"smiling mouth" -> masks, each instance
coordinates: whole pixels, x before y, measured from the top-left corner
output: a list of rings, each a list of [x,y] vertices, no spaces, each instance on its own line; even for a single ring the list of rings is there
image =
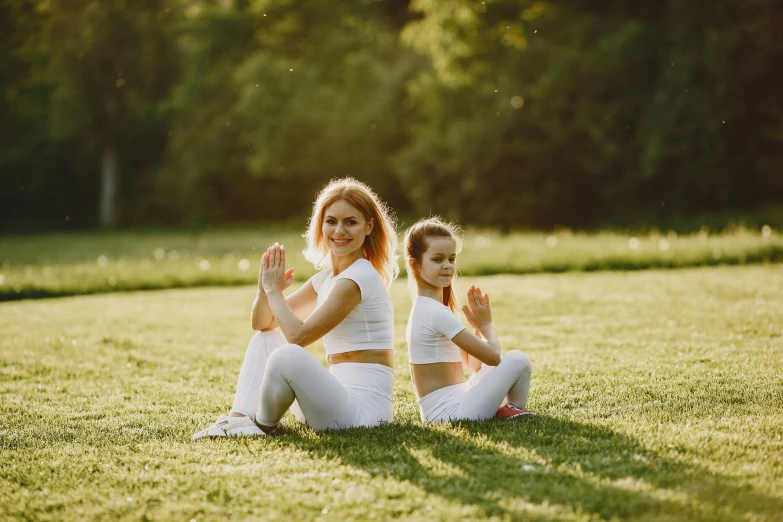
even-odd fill
[[[346,239],[337,239],[331,238],[331,241],[337,245],[339,246],[343,246],[348,244],[352,240]]]

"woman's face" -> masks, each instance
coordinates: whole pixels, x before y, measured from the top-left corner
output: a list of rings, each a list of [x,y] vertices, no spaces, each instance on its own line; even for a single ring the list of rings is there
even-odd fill
[[[371,233],[374,223],[372,219],[367,220],[360,211],[345,200],[337,200],[325,209],[322,229],[323,238],[332,254],[340,256],[351,254],[362,248],[366,237]]]
[[[444,288],[451,284],[456,271],[456,252],[457,246],[455,241],[450,238],[434,238],[429,241],[427,249],[422,257],[418,271],[419,278],[425,283],[436,288]]]

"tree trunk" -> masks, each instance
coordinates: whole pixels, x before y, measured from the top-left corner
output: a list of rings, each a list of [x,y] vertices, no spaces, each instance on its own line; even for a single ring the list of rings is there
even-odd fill
[[[116,195],[118,172],[116,156],[113,146],[107,145],[104,149],[101,160],[101,182],[99,208],[99,223],[101,228],[105,229],[114,227],[116,220]]]

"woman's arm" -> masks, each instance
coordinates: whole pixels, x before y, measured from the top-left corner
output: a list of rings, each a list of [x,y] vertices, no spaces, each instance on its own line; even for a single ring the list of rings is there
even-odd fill
[[[253,302],[251,309],[251,327],[255,330],[261,331],[273,328],[274,317],[270,308],[263,288],[259,286],[258,291]]]
[[[274,245],[270,253],[267,263],[262,263],[262,284],[267,297],[267,301],[278,325],[289,343],[306,346],[321,338],[346,318],[349,313],[361,302],[361,293],[357,283],[348,279],[340,279],[333,286],[326,301],[304,321],[297,316],[281,293],[285,280],[285,251],[283,247]]]
[[[260,267],[258,279],[258,290],[251,308],[251,327],[255,330],[261,331],[270,329],[276,326],[275,318],[268,303],[267,297],[262,285]],[[309,314],[314,306],[317,295],[312,288],[312,284],[308,283],[288,297],[289,306],[296,311],[297,315],[306,316],[301,314]],[[290,286],[294,280],[294,267],[285,272],[285,281],[282,289],[284,290]],[[262,257],[262,266],[267,260],[272,247],[271,246]],[[305,286],[311,287],[307,290]],[[306,310],[309,306],[310,310]]]
[[[251,324],[253,329],[261,331],[277,328],[278,324],[272,311],[263,288],[259,288],[252,306],[251,313]],[[285,298],[289,307],[297,317],[304,318],[310,315],[314,309],[317,299],[317,294],[312,286],[312,282],[308,280],[304,285]]]
[[[482,295],[480,290],[473,285],[468,291],[468,306],[463,306],[463,311],[469,323],[480,332],[484,339],[482,339],[468,330],[464,329],[451,340],[469,356],[463,359],[463,365],[467,363],[472,370],[476,365],[470,361],[470,356],[483,363],[493,367],[499,364],[501,355],[499,342],[491,323],[491,310],[488,295]]]

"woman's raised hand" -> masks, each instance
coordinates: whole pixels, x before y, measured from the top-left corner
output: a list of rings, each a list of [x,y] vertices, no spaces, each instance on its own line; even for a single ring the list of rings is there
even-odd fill
[[[491,309],[488,294],[482,294],[480,289],[472,285],[467,293],[467,304],[462,307],[463,312],[470,325],[479,330],[484,326],[491,324]]]
[[[294,280],[294,269],[285,269],[285,247],[276,243],[269,247],[262,257],[259,278],[259,287],[266,293],[282,292],[292,284]]]

